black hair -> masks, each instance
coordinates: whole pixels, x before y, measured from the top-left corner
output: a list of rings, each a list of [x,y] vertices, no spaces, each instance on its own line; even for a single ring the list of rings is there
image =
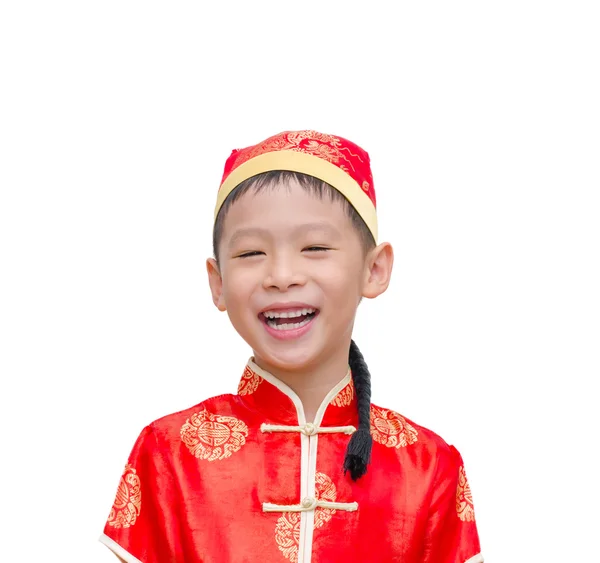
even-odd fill
[[[267,188],[271,188],[279,184],[288,185],[293,180],[305,190],[321,199],[327,197],[333,202],[341,202],[345,212],[358,232],[363,250],[365,254],[376,245],[373,235],[362,218],[346,198],[336,189],[326,182],[306,174],[282,170],[277,170],[256,175],[245,180],[236,186],[223,202],[216,219],[213,230],[213,251],[215,259],[219,261],[219,245],[223,232],[224,220],[230,207],[243,195],[252,189],[255,194]],[[352,339],[349,351],[349,364],[357,397],[358,427],[351,437],[347,447],[343,467],[344,473],[350,472],[351,479],[355,481],[365,474],[370,461],[373,441],[370,430],[371,376],[363,356],[355,342]]]
[[[349,471],[352,479],[356,481],[366,473],[368,464],[370,463],[373,439],[370,432],[371,376],[363,356],[355,342],[352,339],[349,352],[349,363],[356,392],[359,424],[356,432],[352,436],[347,447],[343,468],[345,473]]]
[[[336,189],[328,183],[310,175],[286,170],[275,170],[253,176],[243,181],[234,188],[224,201],[217,215],[213,230],[213,256],[219,263],[219,245],[223,232],[224,221],[228,211],[237,200],[249,191],[257,193],[267,188],[272,188],[278,185],[288,185],[294,181],[303,189],[321,199],[328,197],[331,202],[340,202],[343,206],[345,212],[360,236],[361,245],[365,254],[376,245],[373,235],[362,218],[348,200]]]

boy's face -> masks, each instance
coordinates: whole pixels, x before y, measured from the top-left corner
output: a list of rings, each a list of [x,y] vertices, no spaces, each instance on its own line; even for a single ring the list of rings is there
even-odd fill
[[[356,310],[362,296],[373,297],[386,290],[393,258],[388,244],[380,245],[365,256],[358,233],[340,203],[312,195],[295,184],[265,189],[256,194],[251,189],[232,205],[224,221],[218,265],[210,258],[207,263],[213,300],[220,310],[226,310],[235,329],[252,348],[258,365],[272,372],[301,370],[340,354],[347,356]]]

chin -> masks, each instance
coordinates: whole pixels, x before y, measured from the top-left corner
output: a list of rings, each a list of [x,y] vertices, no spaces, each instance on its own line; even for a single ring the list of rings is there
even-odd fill
[[[300,371],[309,368],[318,362],[319,355],[319,351],[308,346],[299,346],[296,344],[287,349],[271,350],[260,347],[253,348],[254,354],[259,360],[270,365],[274,368],[287,371]]]

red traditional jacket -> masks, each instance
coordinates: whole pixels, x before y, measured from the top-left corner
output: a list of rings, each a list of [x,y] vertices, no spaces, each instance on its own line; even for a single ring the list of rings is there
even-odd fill
[[[319,408],[313,424],[306,422],[300,399],[290,388],[249,360],[236,393],[213,397],[187,410],[164,417],[146,427],[137,440],[125,468],[101,541],[127,563],[338,563],[482,563],[471,495],[460,454],[434,433],[383,407],[371,406],[372,459],[365,476],[354,482],[342,470],[347,443],[358,422],[355,392],[350,372],[332,389]]]

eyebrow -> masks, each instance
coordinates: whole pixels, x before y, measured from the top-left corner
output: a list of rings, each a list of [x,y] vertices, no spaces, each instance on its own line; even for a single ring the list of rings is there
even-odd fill
[[[320,231],[327,235],[335,237],[340,237],[341,235],[339,231],[329,223],[323,222],[313,222],[300,225],[293,230],[293,234],[297,235],[313,231]],[[260,227],[250,227],[236,230],[230,238],[228,244],[231,246],[237,242],[240,238],[254,236],[263,237],[272,235],[270,230]]]

